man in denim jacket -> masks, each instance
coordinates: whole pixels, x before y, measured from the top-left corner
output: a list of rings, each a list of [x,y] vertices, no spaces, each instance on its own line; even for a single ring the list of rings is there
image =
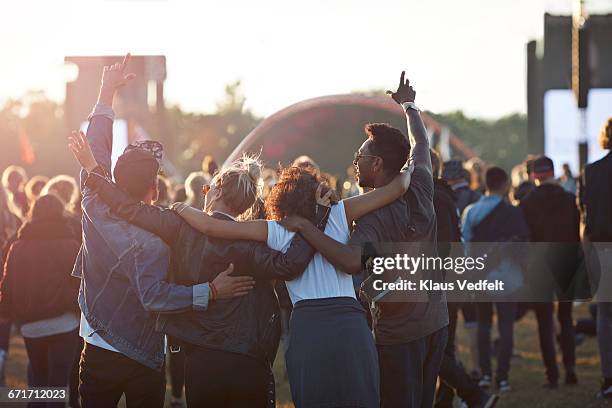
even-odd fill
[[[123,393],[129,407],[163,407],[166,380],[163,371],[165,352],[164,334],[154,331],[157,312],[204,311],[208,307],[210,288],[208,283],[186,286],[167,283],[169,250],[161,239],[112,215],[108,206],[101,201],[96,193],[85,187],[88,172],[95,171],[109,175],[111,166],[112,130],[114,116],[112,105],[115,92],[135,76],[124,72],[129,58],[129,53],[124,61],[104,68],[98,101],[91,115],[87,135],[95,160],[93,164],[82,163],[81,179],[83,219],[83,241],[72,275],[81,278],[79,304],[82,312],[80,334],[85,339],[85,347],[81,355],[79,392],[83,408],[116,406]],[[154,152],[131,145],[118,160],[114,173],[117,184],[133,197],[150,204],[156,199],[159,164]],[[250,277],[229,277],[232,266],[213,281],[218,297],[229,297],[249,289],[252,285]],[[75,144],[83,136],[73,133],[70,143]]]

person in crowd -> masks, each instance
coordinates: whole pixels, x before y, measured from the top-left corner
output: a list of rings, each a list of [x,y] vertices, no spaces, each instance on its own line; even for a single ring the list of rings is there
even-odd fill
[[[470,408],[479,407],[492,408],[496,403],[498,397],[487,392],[478,386],[478,382],[469,375],[458,361],[456,354],[455,336],[458,310],[461,304],[457,302],[448,302],[449,321],[448,340],[440,369],[439,376],[441,381],[436,397],[435,408],[452,408],[455,392]],[[446,181],[440,178],[443,163],[436,150],[430,148],[430,153],[434,183],[434,207],[436,215],[436,233],[438,248],[438,255],[443,258],[450,255],[450,244],[461,242],[460,223],[455,194]]]
[[[481,197],[480,193],[471,189],[466,176],[462,162],[458,160],[450,160],[444,163],[442,173],[442,179],[446,180],[446,181],[456,194],[457,198],[457,205],[460,215],[462,215],[465,208],[469,205],[477,201]]]
[[[157,178],[158,188],[158,196],[156,202],[155,200],[155,205],[165,208],[167,208],[173,203],[172,190],[170,181],[165,177],[159,174]]]
[[[202,192],[203,187],[211,181],[205,177],[201,172],[192,172],[185,181],[186,203],[191,206],[198,209],[204,209],[204,195]]]
[[[484,194],[486,188],[484,178],[486,170],[486,164],[479,158],[475,157],[466,161],[465,167],[469,174],[468,178],[468,182],[471,190],[479,192],[480,194]]]
[[[79,280],[71,276],[72,269],[80,244],[75,238],[69,222],[65,216],[64,205],[59,199],[52,195],[42,195],[34,203],[24,224],[20,229],[16,240],[11,246],[6,258],[3,279],[0,288],[1,295],[0,313],[18,325],[24,340],[32,372],[32,387],[66,387],[79,345],[78,330],[79,323],[77,297],[79,285]],[[47,406],[65,406],[61,403]]]
[[[300,167],[301,168],[312,169],[316,174],[320,174],[321,170],[319,165],[310,156],[306,155],[302,155],[293,160],[292,166]]]
[[[131,225],[111,214],[108,207],[91,188],[85,186],[94,171],[109,176],[111,167],[112,128],[114,115],[112,108],[115,92],[134,76],[124,72],[129,59],[129,53],[124,61],[104,68],[97,104],[92,113],[86,136],[82,133],[72,132],[70,147],[77,160],[88,140],[91,145],[89,152],[95,159],[93,166],[85,166],[81,173],[83,220],[83,241],[74,266],[73,275],[80,278],[79,303],[81,315],[79,332],[86,342],[81,357],[79,394],[83,408],[116,406],[124,393],[128,407],[162,407],[164,403],[165,379],[162,368],[164,363],[164,334],[155,331],[156,313],[192,310],[202,312],[208,308],[210,300],[234,296],[234,278],[228,276],[230,268],[211,283],[202,283],[189,286],[168,283],[168,249],[158,237]],[[135,199],[150,203],[155,200],[161,145],[149,142],[143,145],[129,145],[119,158],[114,169],[114,177],[121,189]]]
[[[184,184],[176,184],[174,188],[174,192],[173,197],[174,195],[174,202],[185,202],[187,199],[186,189]]]
[[[505,201],[510,185],[508,177],[505,171],[498,167],[490,167],[485,174],[486,193],[479,200],[466,208],[462,221],[462,235],[466,243],[477,242],[508,242],[525,240],[528,236],[528,229],[521,211]],[[491,352],[491,330],[493,310],[493,304],[497,313],[497,324],[500,337],[497,357],[496,388],[501,392],[510,391],[509,373],[513,347],[513,328],[516,311],[516,303],[507,301],[498,302],[481,302],[475,303],[477,310],[479,358],[482,375],[479,385],[484,388],[490,387],[492,383]],[[521,274],[516,270],[509,270],[509,274]]]
[[[517,187],[512,190],[512,201],[514,205],[519,205],[522,200],[536,187],[532,182],[528,181],[522,181]]]
[[[49,180],[49,178],[45,176],[38,175],[29,179],[27,183],[25,184],[24,191],[28,200],[28,205],[31,206],[36,199],[41,195],[42,190]]]
[[[214,273],[214,269],[202,266],[212,264],[222,269],[231,255],[236,261],[237,271],[242,274],[248,273],[260,278],[252,295],[223,307],[211,308],[203,320],[192,314],[177,314],[163,323],[164,331],[180,339],[186,348],[186,391],[188,404],[195,406],[209,405],[214,406],[266,406],[271,364],[276,353],[278,320],[278,304],[268,279],[291,279],[303,272],[315,252],[299,239],[294,240],[286,254],[274,251],[257,242],[215,240],[197,232],[173,212],[163,211],[156,207],[140,205],[137,200],[129,200],[115,187],[98,176],[98,193],[119,214],[137,225],[154,232],[165,240],[173,250],[173,259],[180,264],[173,267],[177,282],[192,280],[202,272],[208,275]],[[205,195],[205,208],[213,217],[189,207],[196,219],[225,220],[232,227],[242,225],[233,221],[248,212],[259,197],[261,186],[259,162],[247,157],[235,163],[215,176]],[[292,209],[304,208],[313,215],[316,209],[314,193],[320,181],[307,170],[295,167],[285,173],[285,180],[273,188],[269,199],[275,202],[283,199],[282,194],[297,181],[307,183],[291,197],[301,201],[290,204]],[[381,205],[400,195],[407,186],[403,177],[374,196],[355,200],[350,208],[358,212],[371,209],[374,204]],[[261,229],[257,241],[267,238],[267,223],[255,223]],[[192,253],[198,253],[197,262],[194,266]],[[235,367],[241,367],[242,376],[237,376]],[[366,364],[372,364],[372,359],[366,359]],[[305,393],[304,398],[316,397]],[[227,367],[226,372],[218,367]],[[367,406],[373,406],[371,400]]]
[[[612,180],[612,153],[609,153],[600,160],[585,166],[579,198],[583,212],[584,228],[584,239],[589,242],[607,243],[598,253],[602,269],[599,283],[597,311],[597,332],[602,375],[602,383],[599,395],[603,398],[612,399],[612,294],[610,281],[611,277],[612,251],[609,244],[612,240],[612,191],[610,180]],[[605,150],[612,150],[612,117],[605,122],[599,137],[600,146]]]
[[[66,209],[69,211],[74,207],[78,197],[78,187],[74,178],[67,175],[59,175],[50,179],[43,188],[41,192],[42,195],[51,194],[56,195],[64,204]]]
[[[2,177],[2,184],[8,194],[9,201],[9,205],[13,207],[13,211],[21,217],[26,216],[28,211],[28,202],[27,197],[24,191],[24,187],[27,181],[28,181],[26,172],[21,166],[11,165],[4,170]]]
[[[12,243],[16,238],[16,234],[22,223],[20,218],[12,211],[7,194],[4,187],[0,186],[0,264],[4,265],[7,253]],[[6,358],[8,354],[11,325],[10,319],[0,318],[0,386],[5,385],[5,368]]]
[[[402,72],[397,92],[388,91],[394,100],[403,107],[406,113],[410,132],[410,143],[401,131],[386,124],[368,124],[365,129],[368,137],[355,155],[354,163],[360,187],[371,188],[375,192],[389,185],[410,156],[410,163],[414,165],[414,171],[408,192],[392,203],[355,220],[355,227],[349,241],[339,241],[322,234],[310,223],[295,217],[290,217],[282,223],[292,230],[299,231],[335,267],[347,273],[360,273],[362,269],[361,259],[363,246],[378,242],[424,242],[425,255],[435,256],[436,252],[436,220],[433,202],[434,190],[429,146],[425,128],[418,109],[414,103],[415,93]],[[401,302],[376,302],[377,319],[374,325],[380,369],[381,407],[412,407],[431,406],[434,400],[436,381],[447,340],[448,313],[444,295],[439,298],[415,303]],[[431,279],[442,279],[438,274],[442,271],[432,271]]]
[[[572,304],[576,282],[576,273],[578,269],[578,248],[580,240],[579,224],[580,218],[575,195],[564,190],[554,178],[554,165],[552,160],[544,155],[533,160],[531,167],[531,175],[536,187],[522,199],[520,205],[529,228],[530,241],[536,242],[553,243],[545,260],[548,271],[540,271],[541,274],[550,273],[559,288],[557,314],[561,329],[560,342],[565,370],[565,384],[570,385],[577,384],[575,369],[575,336],[572,315]],[[537,317],[541,351],[546,369],[547,381],[545,385],[548,388],[557,388],[559,375],[557,366],[554,340],[555,334],[553,316],[555,303],[542,301],[530,304]]]
[[[344,198],[355,196],[361,194],[359,187],[356,182],[355,177],[355,170],[353,165],[350,165],[346,171],[346,177],[343,183],[342,187],[341,196]]]
[[[210,155],[206,155],[203,160],[202,163],[202,171],[204,175],[208,180],[212,180],[212,179],[219,169],[219,167],[217,163],[214,158]]]
[[[68,221],[73,231],[75,238],[80,242],[82,237],[81,234],[81,222],[80,211],[76,210],[80,207],[78,200],[80,196],[78,187],[74,178],[67,175],[59,175],[50,179],[45,185],[41,191],[41,195],[51,194],[56,196],[64,204]]]
[[[572,173],[572,172],[568,163],[564,163],[562,167],[563,173],[559,179],[559,183],[564,190],[570,193],[575,195],[577,191],[577,183],[575,178]]]

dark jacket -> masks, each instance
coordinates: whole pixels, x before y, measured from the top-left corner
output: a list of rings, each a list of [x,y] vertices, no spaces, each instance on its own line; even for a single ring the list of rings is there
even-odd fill
[[[590,295],[589,285],[585,267],[582,263],[582,248],[580,244],[580,216],[575,195],[564,190],[559,184],[543,184],[535,188],[524,197],[520,204],[528,224],[531,242],[543,243],[536,247],[544,264],[541,268],[541,273],[547,270],[554,279],[555,289],[560,300],[587,299]]]
[[[612,151],[603,158],[589,165],[585,168],[580,189],[581,207],[583,208],[585,219],[585,234],[591,242],[612,242]]]
[[[128,223],[111,213],[109,208],[95,192],[85,186],[89,174],[83,169],[81,174],[83,242],[73,269],[73,275],[81,279],[79,295],[79,306],[90,327],[114,348],[127,357],[145,366],[161,371],[166,357],[164,335],[156,331],[157,313],[175,313],[180,311],[207,309],[206,295],[194,297],[197,288],[168,283],[169,250],[166,244],[156,235]],[[111,153],[113,142],[113,113],[110,107],[98,103],[91,117],[86,135],[93,154],[103,173],[111,174]]]
[[[442,253],[442,248],[440,248],[440,243],[459,242],[461,239],[459,214],[456,202],[457,198],[456,194],[447,183],[444,179],[434,179],[434,197],[433,201],[436,214],[437,224],[437,231],[438,251]],[[440,253],[439,256],[445,256],[445,254]]]
[[[107,203],[115,214],[135,225],[156,234],[166,242],[171,249],[170,280],[180,285],[191,285],[211,281],[231,263],[235,265],[233,275],[252,275],[256,280],[255,288],[245,296],[211,302],[205,313],[192,311],[170,315],[159,315],[157,329],[173,336],[183,342],[212,349],[237,353],[257,358],[271,365],[275,357],[280,336],[279,307],[271,279],[290,280],[301,275],[316,251],[298,234],[285,254],[268,248],[265,243],[242,240],[226,240],[209,237],[194,229],[173,211],[145,204],[132,199],[103,177],[89,177],[87,185],[98,193],[101,199]],[[217,218],[227,218],[220,214],[213,214]]]
[[[525,219],[529,227],[530,238],[532,242],[577,242],[580,240],[579,231],[579,212],[576,203],[576,196],[567,192],[560,186],[556,184],[544,184],[537,187],[530,192],[521,200],[520,207],[525,215]]]
[[[80,280],[71,276],[73,265],[79,249],[79,243],[74,238],[74,234],[67,219],[42,219],[24,224],[18,233],[17,240],[10,247],[4,267],[4,277],[1,284],[0,310],[2,315],[10,317],[20,324],[56,317],[71,311],[78,313],[77,299]]]

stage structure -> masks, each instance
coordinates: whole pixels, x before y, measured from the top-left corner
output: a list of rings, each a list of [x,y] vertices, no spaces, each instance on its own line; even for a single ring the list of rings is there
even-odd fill
[[[343,174],[351,163],[353,155],[365,138],[364,125],[368,123],[377,122],[389,123],[407,133],[406,117],[402,109],[388,97],[375,97],[351,94],[324,96],[299,102],[281,110],[263,120],[254,130],[249,133],[227,158],[225,166],[246,152],[261,152],[262,158],[271,167],[280,162],[285,165],[290,164],[293,159],[304,154],[309,155],[325,169],[333,174]],[[475,153],[464,144],[457,135],[424,113],[423,117],[434,145],[448,151],[452,149],[452,155],[466,159],[476,157]]]
[[[127,86],[120,89],[115,101],[115,110],[118,119],[126,121],[130,143],[137,138],[146,138],[150,137],[163,143],[169,158],[174,150],[174,139],[167,136],[166,115],[164,99],[164,82],[166,78],[166,56],[140,56],[132,55],[125,72],[136,73],[136,78]],[[66,83],[65,118],[69,129],[79,128],[90,112],[96,101],[103,67],[122,60],[124,56],[68,56],[64,58],[66,64],[73,64],[78,70],[78,76],[74,81]]]
[[[528,152],[534,154],[548,154],[555,144],[564,145],[570,140],[572,144],[569,149],[573,160],[581,166],[595,157],[587,157],[587,152],[596,150],[596,146],[587,146],[587,139],[594,145],[593,134],[603,123],[602,117],[612,94],[607,93],[607,89],[612,89],[612,14],[602,15],[588,15],[583,7],[583,2],[579,2],[576,13],[572,16],[544,15],[544,37],[542,42],[531,41],[527,45],[527,101],[528,123]],[[568,107],[570,89],[574,96],[574,102]],[[555,112],[555,118],[546,118],[546,112]],[[608,116],[612,114],[608,106]],[[602,123],[589,123],[596,120]],[[571,115],[578,118],[566,118]]]

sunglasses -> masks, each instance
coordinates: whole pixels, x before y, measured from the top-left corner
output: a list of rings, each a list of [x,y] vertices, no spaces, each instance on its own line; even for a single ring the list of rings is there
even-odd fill
[[[371,157],[376,158],[380,156],[373,155],[361,154],[357,152],[354,153],[354,157],[353,164],[357,166],[357,162],[362,158],[367,157]]]

